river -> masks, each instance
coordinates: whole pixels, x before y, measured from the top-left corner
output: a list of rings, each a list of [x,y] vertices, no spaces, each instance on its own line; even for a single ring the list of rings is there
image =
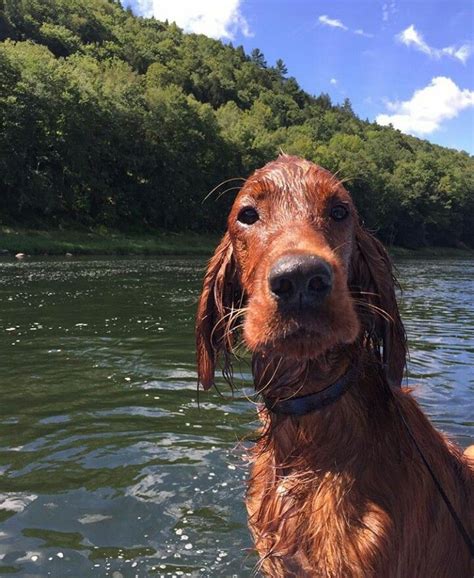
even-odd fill
[[[252,577],[255,563],[243,503],[247,468],[242,456],[246,442],[257,426],[248,382],[233,395],[222,385],[223,398],[214,392],[196,395],[193,330],[195,310],[204,268],[203,258],[121,258],[33,259],[20,262],[0,260],[1,405],[0,412],[0,574],[12,573],[24,577],[124,577],[167,576]],[[436,425],[464,446],[473,441],[474,341],[474,262],[466,260],[399,260],[397,265],[404,292],[400,301],[410,343],[409,384],[416,385],[416,395]]]

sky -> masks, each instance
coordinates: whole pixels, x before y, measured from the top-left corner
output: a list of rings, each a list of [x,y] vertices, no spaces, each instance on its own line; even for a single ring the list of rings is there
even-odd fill
[[[290,76],[294,76],[302,88],[311,94],[329,93],[334,103],[350,98],[354,112],[361,118],[392,125],[402,131],[438,144],[474,153],[474,2],[470,0],[163,0],[121,0],[124,6],[129,6],[135,14],[175,22],[186,31],[204,34],[235,46],[242,45],[247,53],[259,47],[270,66],[280,58],[284,61]]]

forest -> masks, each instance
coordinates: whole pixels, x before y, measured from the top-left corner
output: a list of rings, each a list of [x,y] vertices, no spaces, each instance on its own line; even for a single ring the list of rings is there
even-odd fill
[[[306,157],[347,179],[346,184],[366,225],[386,243],[413,248],[425,246],[474,246],[474,157],[464,152],[444,148],[356,117],[349,99],[334,105],[327,94],[312,95],[302,90],[281,59],[271,66],[258,48],[247,55],[242,47],[194,34],[186,34],[173,23],[137,17],[114,0],[0,0],[0,224],[38,227],[103,225],[121,230],[220,232],[240,181],[230,181],[208,196],[218,183],[246,176],[282,151]]]

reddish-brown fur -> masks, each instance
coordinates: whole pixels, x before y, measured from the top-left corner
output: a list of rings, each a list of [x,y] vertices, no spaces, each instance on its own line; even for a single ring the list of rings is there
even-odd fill
[[[299,417],[277,415],[263,408],[259,413],[263,424],[262,436],[253,451],[253,463],[247,499],[250,526],[261,561],[261,570],[270,577],[381,578],[466,578],[470,576],[470,554],[401,421],[398,406],[457,512],[472,533],[473,476],[466,457],[429,423],[408,390],[400,388],[406,357],[405,335],[398,310],[390,261],[382,245],[361,227],[349,194],[333,175],[308,161],[284,155],[253,174],[242,187],[228,219],[228,230],[209,264],[197,315],[197,350],[199,381],[206,389],[213,383],[215,364],[223,357],[223,374],[230,376],[232,346],[242,327],[243,341],[253,353],[253,371],[256,389],[272,401],[314,392],[337,380],[350,367],[357,367],[357,380],[343,397],[325,409]],[[268,273],[277,259],[289,254],[322,256],[331,266],[334,274],[333,288],[323,307],[304,319],[282,316],[268,286]],[[244,225],[237,219],[242,207],[258,209],[259,221],[253,225]],[[349,208],[349,217],[338,223],[330,218],[331,207],[339,203]]]

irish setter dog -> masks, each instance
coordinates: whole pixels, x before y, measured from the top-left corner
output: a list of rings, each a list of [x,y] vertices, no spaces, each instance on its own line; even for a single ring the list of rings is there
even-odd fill
[[[327,170],[299,158],[283,155],[256,172],[243,184],[228,218],[228,229],[208,266],[197,316],[197,355],[199,383],[206,389],[213,385],[215,365],[220,362],[225,376],[232,377],[232,349],[240,335],[252,355],[252,368],[256,390],[262,397],[262,434],[252,452],[252,469],[246,503],[262,572],[269,577],[382,578],[467,578],[471,576],[469,548],[440,494],[444,491],[466,530],[472,533],[473,471],[466,456],[431,425],[408,390],[401,387],[406,359],[406,339],[397,304],[391,262],[381,243],[363,229],[351,199],[341,182]],[[427,467],[431,467],[442,490],[438,489]]]

